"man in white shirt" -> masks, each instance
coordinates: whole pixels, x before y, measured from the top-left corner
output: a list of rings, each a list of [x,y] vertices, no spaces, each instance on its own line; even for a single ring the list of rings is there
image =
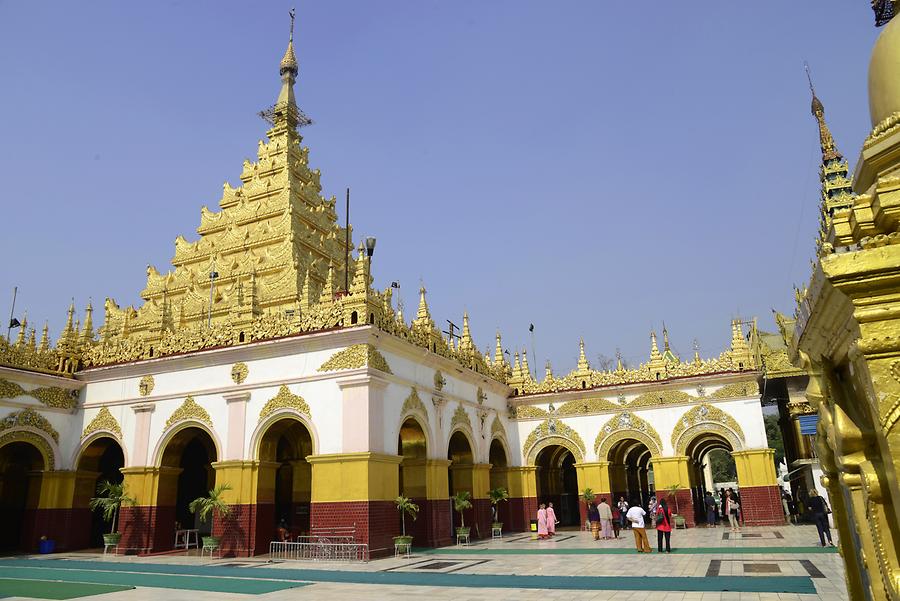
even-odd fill
[[[651,548],[646,533],[644,521],[646,514],[645,510],[636,501],[628,510],[625,517],[631,524],[634,536],[637,551],[641,553],[651,553]]]

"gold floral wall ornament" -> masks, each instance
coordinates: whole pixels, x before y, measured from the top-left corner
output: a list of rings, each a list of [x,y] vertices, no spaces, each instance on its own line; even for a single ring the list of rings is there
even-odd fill
[[[433,377],[433,382],[435,390],[442,391],[446,384],[446,380],[440,370],[436,370]]]
[[[499,436],[505,439],[507,435],[506,434],[506,430],[502,422],[499,417],[499,415],[495,415],[491,425],[491,433],[492,437]]]
[[[510,414],[510,418],[521,419],[543,419],[549,416],[549,412],[538,407],[527,405],[520,405],[512,408],[513,410]]]
[[[368,366],[388,374],[393,374],[385,358],[373,345],[367,344],[360,344],[351,346],[338,352],[333,355],[318,368],[318,372],[336,371],[352,369],[356,369]]]
[[[141,378],[138,386],[139,396],[148,396],[152,391],[155,385],[154,379],[152,375],[146,375]]]
[[[19,396],[31,396],[47,407],[65,409],[72,409],[77,405],[77,400],[72,391],[58,387],[41,387],[30,390],[26,390],[16,383],[0,378],[0,398],[15,398]]]
[[[212,427],[212,421],[209,413],[204,408],[197,404],[192,396],[188,396],[182,404],[171,415],[166,422],[165,427],[167,429],[177,422],[188,420],[196,420]]]
[[[621,411],[621,406],[604,398],[594,398],[592,399],[575,400],[564,403],[556,411],[557,415],[563,416],[574,415],[581,415]]]
[[[470,416],[461,403],[457,407],[451,419],[451,430],[460,427],[472,432],[472,426]]]
[[[749,380],[727,385],[711,393],[707,398],[714,399],[724,399],[749,396],[757,396],[759,393],[759,388],[756,380]]]
[[[292,409],[307,417],[311,417],[311,411],[309,406],[305,400],[299,395],[292,393],[286,385],[281,385],[276,396],[269,400],[260,411],[259,420],[260,422],[273,413],[283,409]]]
[[[605,459],[609,449],[618,441],[633,438],[644,443],[653,455],[660,455],[662,451],[662,441],[660,436],[650,423],[628,410],[610,418],[601,428],[595,440],[594,449],[601,460]]]
[[[487,396],[484,392],[481,386],[479,386],[478,388],[477,386],[476,397],[477,401],[479,405],[483,404],[487,398]]]
[[[239,385],[243,383],[248,376],[249,372],[248,366],[242,362],[237,362],[232,366],[231,373],[232,380]]]
[[[122,434],[121,427],[115,418],[111,413],[107,407],[102,407],[100,411],[86,426],[82,434],[82,439],[97,431],[106,431],[115,434],[117,438],[122,439]]]
[[[533,463],[539,451],[547,446],[558,444],[567,448],[572,452],[577,462],[582,462],[586,451],[585,443],[577,432],[566,424],[554,419],[547,419],[536,427],[527,437],[523,445],[523,450],[529,463]]]
[[[55,469],[55,454],[52,448],[43,437],[31,431],[19,430],[15,430],[4,432],[0,429],[0,448],[8,444],[16,442],[25,442],[37,447],[45,459],[46,462],[45,469],[50,470]]]
[[[678,455],[685,455],[690,442],[698,435],[705,433],[717,433],[723,435],[729,442],[735,451],[743,449],[745,439],[743,431],[737,421],[729,414],[715,406],[704,403],[689,410],[676,422],[671,439],[672,445]]]
[[[401,409],[401,416],[405,416],[409,413],[417,413],[424,417],[427,421],[428,416],[426,407],[419,396],[416,388],[412,387],[411,391],[407,398],[405,399]]]
[[[0,432],[17,428],[25,427],[32,428],[46,432],[54,441],[59,442],[59,434],[47,419],[32,409],[28,408],[20,411],[9,414],[0,420]]]
[[[666,389],[647,392],[642,394],[628,402],[626,406],[630,409],[671,404],[682,404],[696,401],[698,398],[679,390],[673,389]]]

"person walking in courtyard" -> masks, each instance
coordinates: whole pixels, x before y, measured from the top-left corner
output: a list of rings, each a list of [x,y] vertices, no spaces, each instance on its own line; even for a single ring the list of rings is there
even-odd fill
[[[541,503],[537,512],[538,530],[538,539],[544,539],[548,538],[548,532],[547,517],[546,504]]]
[[[665,499],[660,499],[658,508],[655,515],[658,544],[658,552],[663,553],[663,542],[665,539],[665,553],[671,553],[670,540],[672,528],[671,523],[671,512],[668,507],[667,503]]]
[[[609,540],[612,536],[612,512],[610,507],[605,498],[602,498],[598,510],[601,524],[602,538],[604,540]]]
[[[634,536],[636,548],[639,553],[650,553],[651,551],[644,524],[646,513],[636,500],[634,504],[629,508],[626,514],[626,518],[630,523]]]
[[[814,489],[810,491],[807,505],[810,513],[817,528],[822,548],[826,546],[826,537],[829,546],[834,546],[831,535],[828,517],[830,511],[823,497],[819,496],[816,490]]]
[[[629,504],[624,498],[624,496],[620,496],[619,502],[617,503],[617,507],[619,512],[620,520],[620,525],[623,530],[631,526],[626,518],[627,512],[629,508]]]
[[[622,514],[620,512],[617,506],[612,506],[611,509],[612,517],[611,524],[613,532],[614,538],[618,539],[621,527]]]
[[[707,491],[704,500],[704,504],[706,508],[707,516],[707,527],[716,527],[717,519],[717,503],[711,491]]]
[[[594,541],[599,540],[600,532],[600,516],[596,505],[592,502],[589,502],[587,510],[587,518],[590,523],[591,530]]]
[[[656,496],[651,496],[650,501],[648,507],[650,517],[655,515],[658,504]],[[654,519],[652,517],[648,520],[649,524],[645,527],[654,528]]]
[[[737,501],[731,488],[729,488],[725,493],[724,510],[728,518],[732,532],[736,532],[740,531],[739,518],[740,505]]]
[[[553,506],[553,502],[549,502],[546,510],[547,518],[547,525],[548,535],[551,537],[555,535],[556,531],[556,526],[558,523]]]

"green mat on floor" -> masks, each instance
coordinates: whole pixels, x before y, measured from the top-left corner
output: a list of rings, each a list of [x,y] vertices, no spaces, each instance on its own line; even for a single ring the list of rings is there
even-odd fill
[[[608,590],[718,592],[726,591],[815,594],[815,588],[810,578],[797,576],[715,577],[686,577],[548,576],[503,574],[419,573],[395,571],[332,570],[299,568],[233,567],[206,565],[155,564],[141,562],[107,562],[74,560],[54,561],[36,559],[0,560],[0,578],[11,572],[33,578],[47,578],[85,582],[126,583],[136,586],[176,588],[230,592],[266,592],[253,587],[271,587],[276,590],[317,582],[375,585],[393,585],[447,587],[570,590]],[[234,587],[241,582],[250,590],[241,591]]]
[[[234,574],[206,578],[174,569],[162,572],[147,571],[142,564],[120,565],[112,565],[100,562],[64,562],[35,560],[44,566],[19,566],[12,568],[4,561],[4,567],[0,567],[0,580],[11,578],[41,579],[76,583],[116,585],[126,588],[133,588],[137,586],[227,593],[260,594],[307,585],[305,583],[288,580],[245,579]],[[76,569],[69,563],[91,563],[91,567]],[[163,566],[175,568],[180,566]]]
[[[50,581],[42,580],[27,580],[0,578],[0,598],[13,597],[23,597],[35,599],[43,599],[64,600],[134,589],[133,586]]]
[[[589,548],[553,548],[549,547],[531,548],[508,548],[465,546],[457,547],[427,548],[414,548],[413,552],[419,554],[437,555],[454,554],[501,555],[591,555],[595,554],[624,555],[637,555],[636,549],[619,547],[613,548],[605,547]],[[694,547],[692,548],[673,548],[671,553],[680,555],[693,554],[711,555],[742,554],[810,554],[837,553],[837,548],[832,547]],[[658,553],[654,547],[653,554]]]

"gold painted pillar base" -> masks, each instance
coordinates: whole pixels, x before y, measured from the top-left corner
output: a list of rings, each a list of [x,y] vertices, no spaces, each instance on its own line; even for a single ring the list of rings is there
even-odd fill
[[[577,463],[575,465],[578,483],[578,489],[579,495],[587,488],[591,489],[595,495],[608,494],[612,492],[610,477],[610,462],[606,461],[601,461],[597,462]]]
[[[759,486],[778,486],[777,476],[775,471],[774,458],[775,449],[767,448],[753,449],[732,452],[736,466],[738,484],[741,488]]]

